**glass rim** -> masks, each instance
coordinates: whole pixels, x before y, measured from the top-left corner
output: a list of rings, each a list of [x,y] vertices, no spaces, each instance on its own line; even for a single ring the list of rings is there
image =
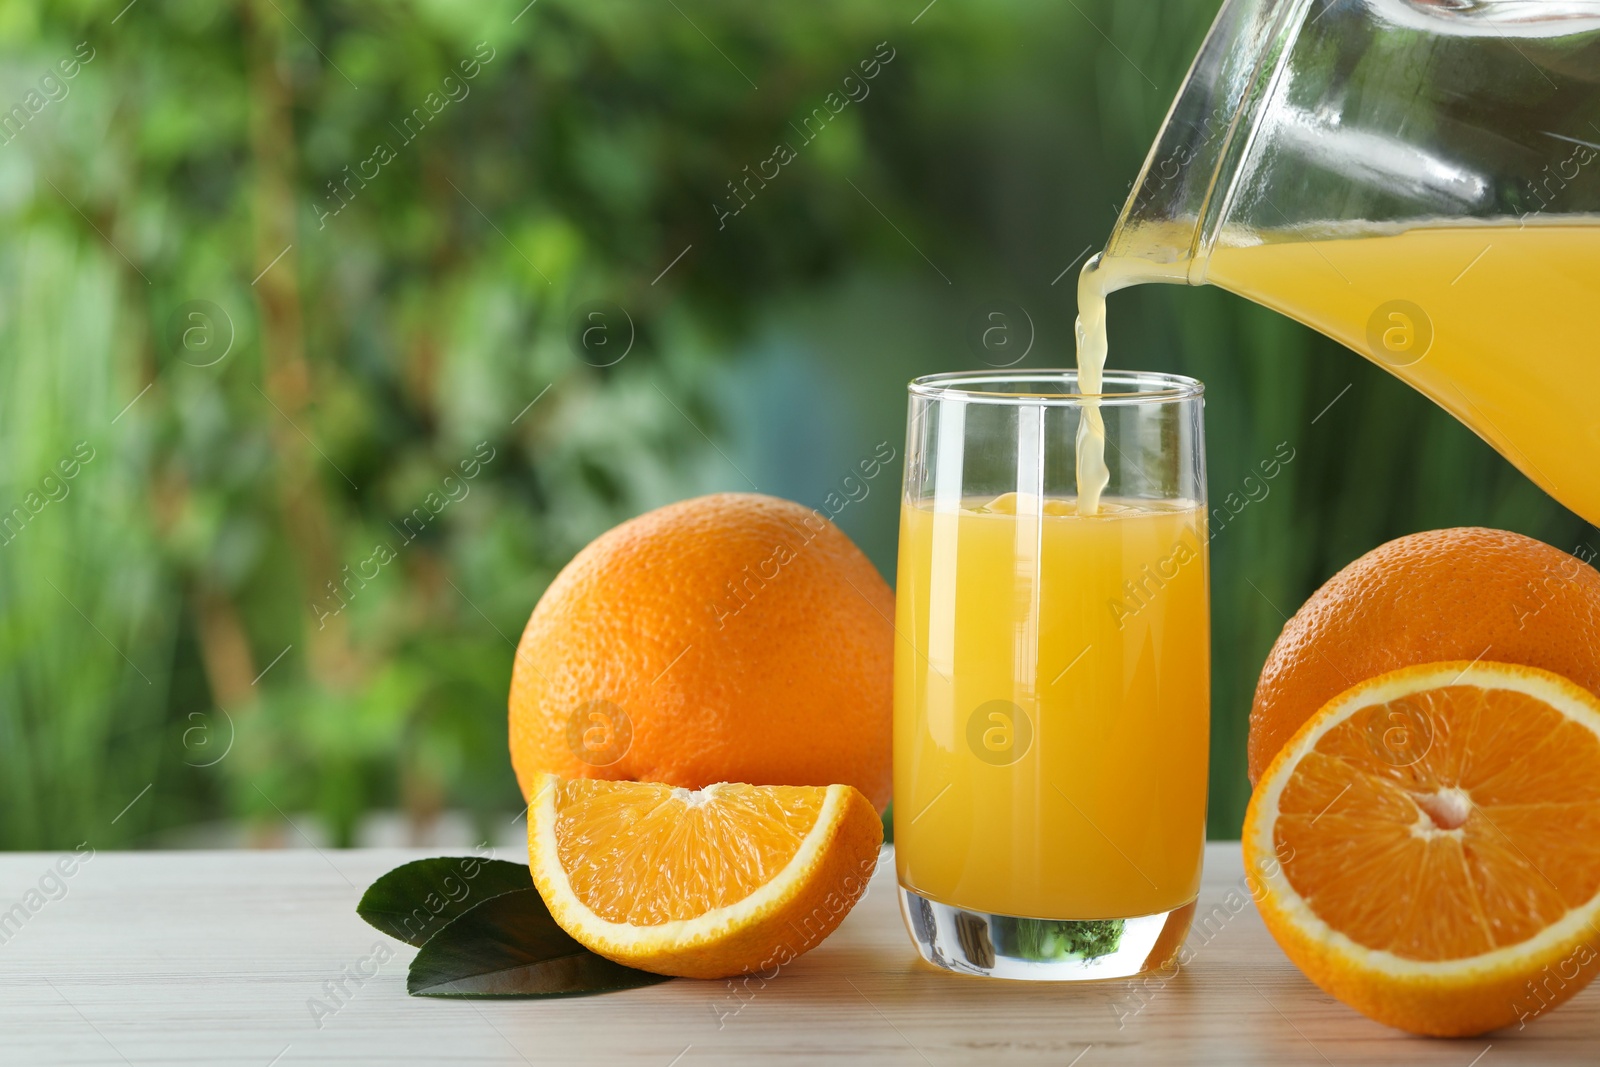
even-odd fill
[[[1025,371],[1007,369],[948,372],[916,377],[908,383],[908,393],[926,399],[1024,406],[1080,406],[1093,399],[1104,405],[1124,405],[1174,403],[1204,397],[1204,383],[1192,377],[1167,372],[1106,370],[1102,374],[1103,391],[1096,393],[1076,392],[1078,370],[1069,368],[1047,368]],[[1026,389],[1031,384],[1075,387],[1051,392],[1040,392]]]

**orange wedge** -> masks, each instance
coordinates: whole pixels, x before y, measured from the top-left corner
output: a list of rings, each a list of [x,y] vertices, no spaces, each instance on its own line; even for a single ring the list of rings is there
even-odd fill
[[[1416,1033],[1460,1037],[1528,1021],[1577,993],[1600,968],[1600,699],[1555,673],[1510,664],[1449,662],[1418,665],[1371,678],[1334,698],[1304,724],[1263,773],[1247,810],[1243,843],[1246,866],[1263,920],[1286,954],[1321,988],[1377,1021]]]
[[[631,967],[682,977],[717,978],[780,967],[813,947],[834,930],[864,892],[875,867],[883,835],[879,815],[864,795],[851,786],[803,787],[719,783],[697,790],[647,783],[562,778],[545,773],[538,777],[529,809],[530,861],[533,878],[554,919],[587,949]]]

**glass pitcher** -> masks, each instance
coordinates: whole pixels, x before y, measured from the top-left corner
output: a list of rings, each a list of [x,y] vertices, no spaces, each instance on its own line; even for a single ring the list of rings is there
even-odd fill
[[[1454,414],[1552,495],[1592,522],[1600,523],[1600,132],[1600,2],[1577,0],[1226,0],[1157,137],[1101,258],[1120,284],[1150,280],[1216,284],[1309,324],[1384,366]]]

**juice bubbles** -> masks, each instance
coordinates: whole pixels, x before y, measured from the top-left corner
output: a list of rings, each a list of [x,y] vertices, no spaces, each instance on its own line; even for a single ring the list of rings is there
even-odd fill
[[[1455,415],[1551,494],[1592,522],[1600,522],[1600,431],[1600,353],[1597,349],[1595,303],[1600,297],[1600,223],[1573,224],[1570,219],[1561,224],[1517,223],[1430,225],[1357,236],[1265,235],[1263,243],[1214,249],[1205,280],[1304,322],[1382,364]]]
[[[1050,919],[1129,918],[1177,909],[1194,898],[1198,890],[1205,824],[1209,694],[1208,570],[1205,514],[1195,502],[1102,498],[1094,515],[1080,515],[1076,499],[1009,494],[944,510],[907,502],[901,516],[895,679],[895,834],[900,885],[930,899],[982,912]]]

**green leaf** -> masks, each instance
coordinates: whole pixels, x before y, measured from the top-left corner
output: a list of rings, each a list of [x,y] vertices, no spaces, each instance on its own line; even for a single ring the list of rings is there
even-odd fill
[[[488,899],[456,919],[425,944],[409,966],[407,989],[414,996],[498,998],[586,995],[644,986],[670,980],[666,976],[635,970],[592,953],[566,934],[549,914],[539,894],[531,888]]]
[[[470,857],[438,857],[409,862],[386,873],[369,887],[357,907],[358,915],[380,931],[419,948],[451,922],[487,900],[515,891],[531,891],[533,887],[529,868],[524,864]]]

